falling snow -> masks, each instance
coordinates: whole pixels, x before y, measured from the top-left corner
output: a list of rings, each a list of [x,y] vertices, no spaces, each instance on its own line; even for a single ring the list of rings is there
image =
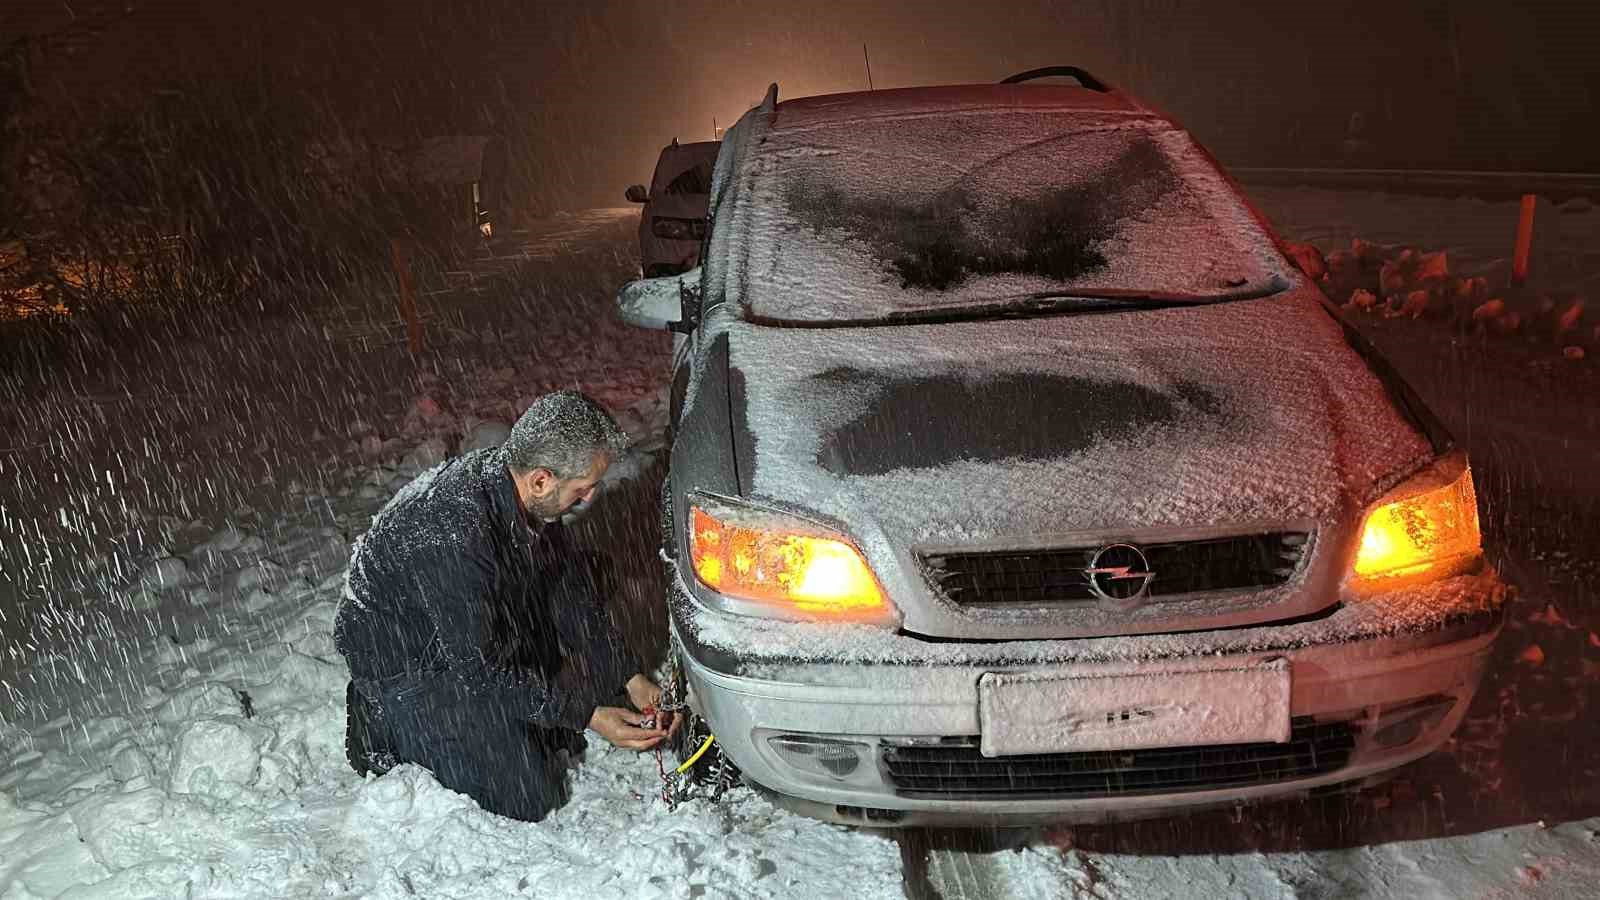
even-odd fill
[[[625,275],[610,249],[558,264],[529,256],[544,284],[494,312],[465,299],[457,319],[434,322],[429,352],[414,364],[386,331],[342,332],[307,319],[187,338],[144,360],[85,354],[54,370],[0,367],[0,634],[0,897],[190,896],[903,897],[902,879],[921,864],[932,883],[955,884],[954,864],[981,872],[1001,897],[1253,896],[1584,896],[1600,870],[1600,814],[1586,776],[1600,761],[1571,723],[1586,721],[1596,664],[1591,528],[1595,487],[1562,464],[1574,451],[1553,422],[1593,423],[1594,375],[1586,369],[1553,370],[1541,350],[1509,344],[1489,355],[1401,321],[1374,332],[1476,453],[1487,530],[1506,573],[1523,587],[1490,677],[1455,742],[1375,793],[1158,822],[1035,831],[1014,848],[907,858],[890,835],[826,825],[783,812],[746,788],[669,813],[659,804],[654,760],[592,743],[569,806],[537,826],[491,817],[411,765],[362,782],[343,761],[343,667],[330,638],[351,544],[379,508],[437,452],[493,445],[533,396],[570,385],[600,396],[644,447],[661,426],[667,338],[620,327],[605,313],[609,289]],[[1405,596],[1330,621],[1329,628],[1380,629],[1445,613],[1460,593]],[[592,214],[561,239],[621,248],[632,220]],[[640,478],[650,456],[642,451],[615,469],[619,480]],[[620,538],[646,547],[655,537],[646,515]],[[1506,216],[1506,206],[1484,205],[1486,235]],[[1501,414],[1533,422],[1511,431],[1491,419]],[[1301,196],[1282,190],[1273,199],[1292,211]],[[877,631],[863,647],[897,639]]]

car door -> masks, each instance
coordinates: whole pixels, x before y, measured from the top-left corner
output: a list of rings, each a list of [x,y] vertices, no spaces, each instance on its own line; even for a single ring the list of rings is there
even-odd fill
[[[669,419],[667,439],[670,450],[693,375],[693,360],[697,355],[699,338],[702,332],[699,323],[704,319],[701,301],[704,296],[704,267],[699,267],[700,276],[693,284],[681,287],[685,297],[683,312],[692,325],[689,329],[674,331],[671,364],[671,384],[669,396]],[[704,212],[704,227],[697,255],[699,260],[704,260],[709,246],[712,227],[711,215],[708,207]]]

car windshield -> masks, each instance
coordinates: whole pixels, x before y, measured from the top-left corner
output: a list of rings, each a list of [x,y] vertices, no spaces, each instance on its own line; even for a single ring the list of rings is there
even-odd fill
[[[709,195],[712,172],[711,161],[703,161],[674,177],[664,188],[663,193],[671,195]]]
[[[751,318],[777,323],[891,322],[937,315],[982,315],[1008,311],[1058,312],[1061,304],[1026,304],[1041,297],[1116,297],[1130,304],[1145,296],[1163,304],[1212,301],[1267,293],[1280,283],[1281,260],[1251,214],[1186,133],[1156,120],[1025,110],[999,110],[856,120],[770,133],[751,165],[746,309]]]

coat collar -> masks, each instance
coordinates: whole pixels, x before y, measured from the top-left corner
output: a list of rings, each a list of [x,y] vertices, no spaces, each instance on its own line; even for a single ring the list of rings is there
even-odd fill
[[[496,517],[507,530],[535,543],[542,537],[546,537],[556,523],[548,523],[526,512],[523,508],[514,482],[504,461],[492,456],[485,461],[484,474],[491,484],[491,491]]]

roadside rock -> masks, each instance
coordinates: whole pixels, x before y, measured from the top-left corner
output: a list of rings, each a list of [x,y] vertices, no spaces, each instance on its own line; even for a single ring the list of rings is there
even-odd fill
[[[1313,281],[1321,281],[1329,271],[1328,263],[1319,249],[1308,243],[1287,241],[1285,245],[1285,250],[1290,259],[1300,271]]]
[[[1408,250],[1397,260],[1383,264],[1380,270],[1379,279],[1380,293],[1386,296],[1394,295],[1404,290],[1409,284],[1409,275],[1412,268],[1411,251]]]
[[[477,450],[500,445],[510,436],[510,427],[503,422],[491,419],[480,422],[473,426],[460,445],[460,452],[464,454]]]
[[[1555,328],[1555,335],[1557,342],[1572,344],[1571,338],[1576,334],[1585,311],[1585,301],[1580,298],[1572,301],[1563,307],[1556,319]]]
[[[454,431],[458,426],[456,419],[446,408],[442,402],[431,396],[424,395],[417,398],[405,418],[402,430],[409,435],[417,435],[435,433],[443,431]]]
[[[1502,316],[1506,311],[1506,305],[1503,299],[1496,298],[1487,301],[1474,308],[1471,314],[1471,320],[1476,323],[1488,323]]]
[[[173,747],[171,759],[171,787],[174,793],[214,794],[221,785],[246,785],[254,778],[261,754],[261,747],[271,735],[266,729],[237,720],[223,719],[205,719],[190,723],[178,736]]]
[[[225,684],[218,682],[207,682],[185,688],[169,696],[155,711],[156,721],[166,724],[172,724],[203,716],[243,716],[243,707],[237,691]]]
[[[1361,267],[1365,269],[1376,270],[1393,258],[1396,254],[1388,248],[1356,237],[1352,242],[1350,251]]]
[[[1456,281],[1454,301],[1458,307],[1474,309],[1489,299],[1488,283],[1486,279],[1477,276]]]
[[[1416,268],[1413,274],[1418,283],[1424,286],[1434,286],[1442,283],[1450,277],[1450,270],[1447,253],[1443,250],[1423,254],[1418,258]]]
[[[243,594],[259,587],[272,589],[289,579],[289,574],[278,564],[270,560],[261,560],[255,564],[242,569],[235,573],[231,581],[231,587]]]
[[[158,591],[180,586],[188,579],[189,571],[188,564],[181,558],[168,556],[152,560],[144,565],[139,572],[137,585],[139,589]]]
[[[412,477],[441,463],[448,457],[448,448],[442,439],[435,437],[423,441],[406,454],[399,467],[399,473]]]
[[[1516,334],[1521,330],[1522,318],[1518,312],[1510,311],[1491,320],[1490,328],[1494,333],[1504,336]]]
[[[233,525],[229,524],[211,535],[206,541],[195,548],[197,552],[209,555],[239,551],[244,545],[249,537],[248,533]]]
[[[1400,304],[1393,312],[1392,316],[1406,316],[1414,319],[1420,318],[1430,311],[1431,292],[1425,289],[1419,289],[1408,292]]]
[[[1377,305],[1378,299],[1376,295],[1370,291],[1363,289],[1357,289],[1351,294],[1347,305],[1362,310],[1370,310]]]
[[[130,743],[124,743],[112,755],[110,766],[113,777],[120,782],[128,782],[138,777],[151,775],[151,762],[147,754],[138,747]]]

